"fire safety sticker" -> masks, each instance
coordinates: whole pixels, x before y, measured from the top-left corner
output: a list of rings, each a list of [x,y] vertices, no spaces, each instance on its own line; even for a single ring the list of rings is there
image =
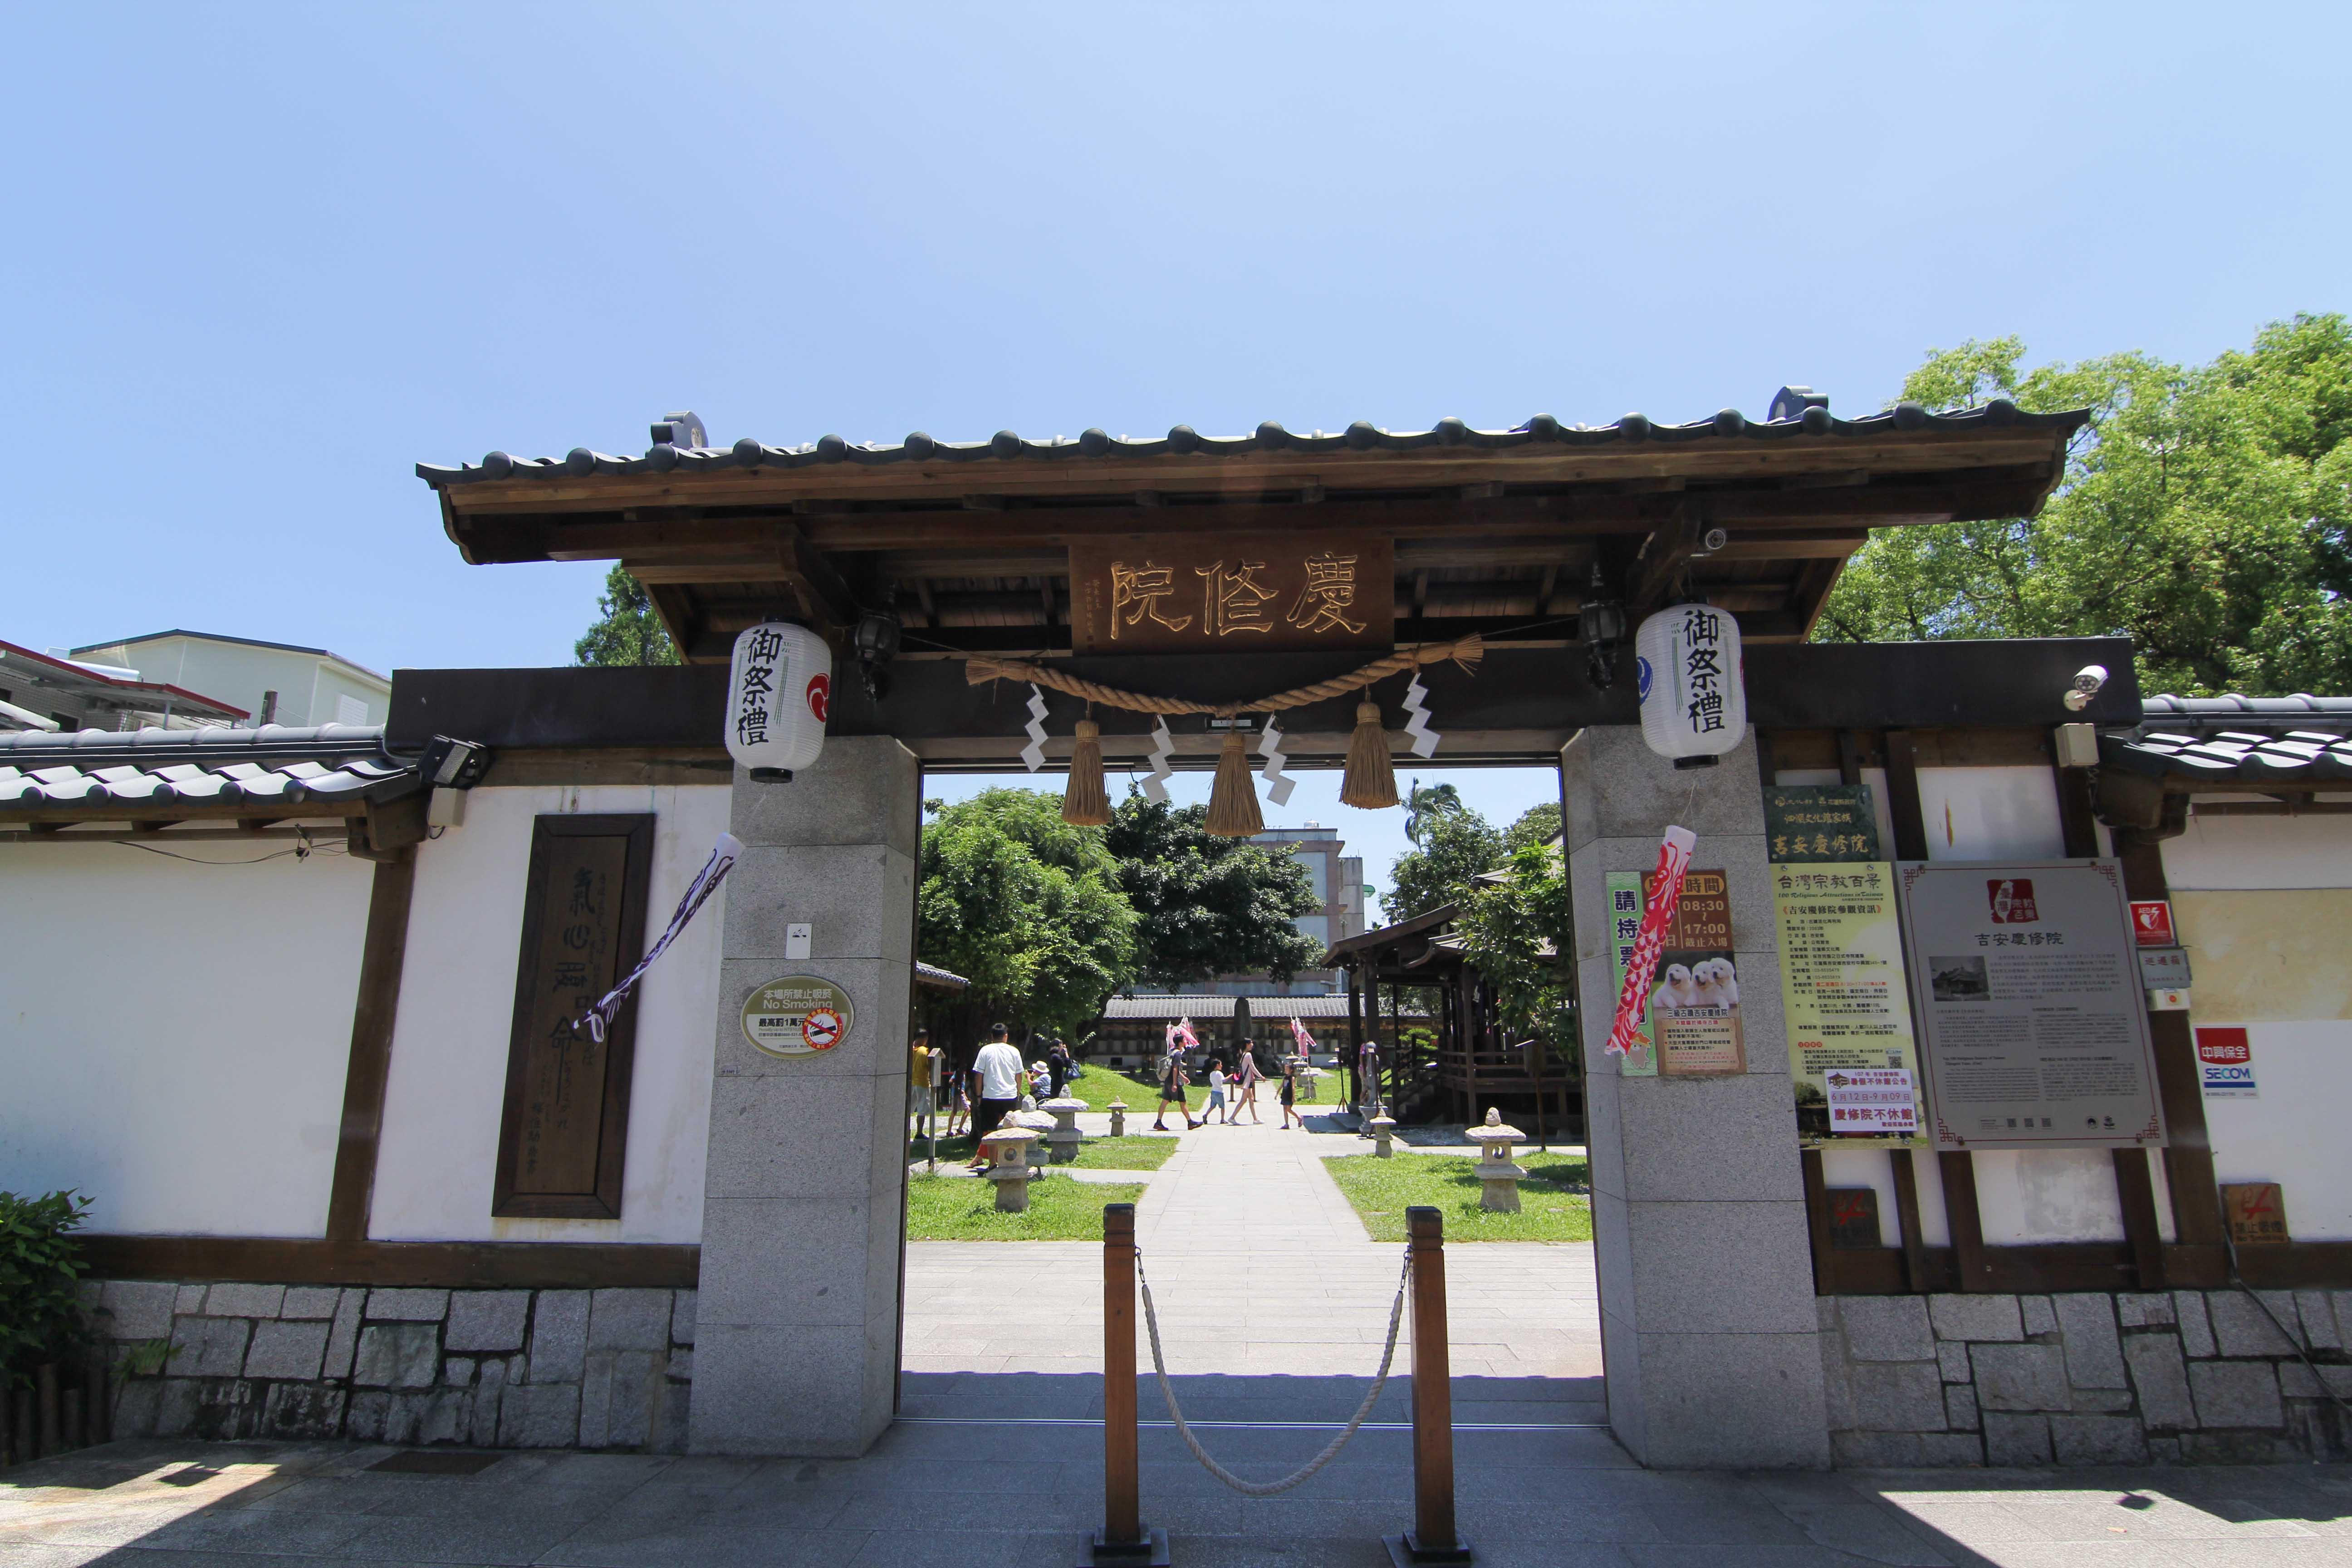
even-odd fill
[[[772,980],[753,988],[743,1005],[742,1026],[746,1040],[761,1052],[782,1058],[805,1057],[833,1050],[848,1036],[855,1016],[851,1001],[844,988],[814,975],[792,975]]]

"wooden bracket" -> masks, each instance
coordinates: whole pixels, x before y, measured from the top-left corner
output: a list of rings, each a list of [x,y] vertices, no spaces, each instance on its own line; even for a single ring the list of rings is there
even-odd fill
[[[777,526],[775,548],[777,563],[782,578],[798,598],[803,614],[813,620],[845,632],[854,629],[859,615],[856,600],[830,562],[812,544],[807,536],[796,524],[783,523]]]

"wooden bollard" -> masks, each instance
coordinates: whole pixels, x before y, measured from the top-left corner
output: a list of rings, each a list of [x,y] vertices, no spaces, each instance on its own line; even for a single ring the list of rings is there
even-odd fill
[[[1455,1529],[1454,1456],[1442,1213],[1434,1206],[1414,1205],[1406,1210],[1412,1255],[1412,1382],[1415,1526],[1409,1534],[1384,1538],[1391,1559],[1397,1564],[1467,1563],[1473,1560],[1471,1548]]]
[[[1137,1396],[1135,1209],[1132,1204],[1114,1204],[1104,1208],[1104,1406],[1105,1525],[1087,1541],[1084,1563],[1099,1565],[1129,1564],[1163,1568],[1170,1561],[1165,1531],[1148,1529],[1139,1519],[1139,1468]]]

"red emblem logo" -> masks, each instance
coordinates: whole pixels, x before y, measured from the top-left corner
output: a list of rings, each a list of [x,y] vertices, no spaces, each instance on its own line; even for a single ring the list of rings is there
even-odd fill
[[[2200,1062],[2220,1066],[2243,1065],[2252,1059],[2249,1035],[2245,1028],[2201,1027],[2195,1030],[2196,1047]]]
[[[2039,921],[2032,882],[2030,879],[1995,879],[1987,882],[1992,923],[2030,924]]]
[[[814,716],[824,722],[828,718],[830,679],[828,674],[821,673],[812,677],[807,685],[805,695],[808,706]]]
[[[829,1050],[840,1042],[843,1032],[843,1024],[839,1014],[827,1007],[811,1010],[804,1018],[801,1028],[804,1043],[816,1051]]]

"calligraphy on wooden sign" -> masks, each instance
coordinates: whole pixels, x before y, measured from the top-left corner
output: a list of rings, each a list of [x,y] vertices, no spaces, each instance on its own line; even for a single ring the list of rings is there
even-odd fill
[[[1127,535],[1074,542],[1069,548],[1073,646],[1078,653],[1228,652],[1393,647],[1394,638],[1394,542],[1385,536],[1316,531],[1262,535]]]
[[[538,817],[532,837],[492,1212],[498,1216],[619,1218],[634,1043],[635,997],[623,1005],[601,1043],[572,1025],[637,963],[643,943],[654,822],[650,815],[568,815]]]

